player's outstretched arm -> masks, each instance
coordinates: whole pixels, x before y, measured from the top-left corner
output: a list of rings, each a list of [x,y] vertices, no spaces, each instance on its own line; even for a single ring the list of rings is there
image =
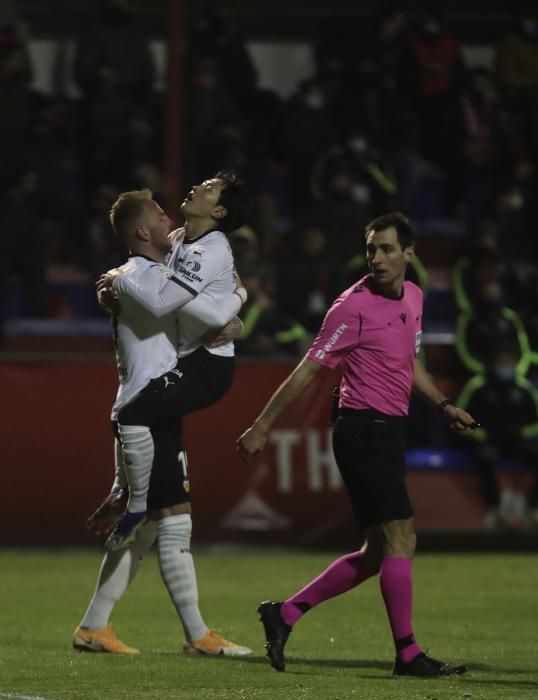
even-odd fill
[[[251,427],[246,430],[237,441],[236,448],[242,459],[247,462],[258,452],[264,448],[268,434],[275,420],[291,402],[297,398],[322,366],[305,357],[277,390],[273,395]]]
[[[451,428],[456,431],[474,430],[481,425],[466,411],[456,406],[435,386],[427,372],[417,359],[415,359],[413,388],[423,395],[433,403],[441,410],[448,420]]]
[[[211,293],[211,285],[208,285],[198,296],[181,308],[181,313],[191,316],[201,321],[210,328],[215,329],[224,329],[239,312],[242,306],[247,301],[247,290],[243,287],[238,287],[228,295],[217,298]]]

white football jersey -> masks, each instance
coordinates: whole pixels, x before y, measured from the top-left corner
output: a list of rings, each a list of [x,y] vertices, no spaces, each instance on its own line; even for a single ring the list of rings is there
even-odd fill
[[[130,296],[118,290],[121,309],[120,315],[113,319],[113,339],[119,382],[119,386],[112,412],[112,419],[115,420],[120,409],[135,397],[148,382],[173,368],[177,361],[177,351],[179,343],[178,319],[172,312],[160,317],[152,315]],[[123,273],[121,277],[139,281],[154,262],[140,256],[134,256],[120,268]]]
[[[217,303],[209,288],[200,293],[184,284],[169,267],[141,255],[136,255],[120,268],[123,272],[114,279],[113,287],[119,297],[121,312],[114,322],[114,337],[116,357],[120,385],[111,416],[115,419],[120,408],[131,400],[148,382],[173,368],[177,363],[179,348],[180,326],[187,324],[196,325],[201,335],[209,328],[222,328],[239,312],[242,299],[231,291]],[[200,342],[188,352],[200,346]]]
[[[203,290],[214,302],[219,307],[226,303],[236,286],[236,276],[233,256],[226,234],[217,230],[210,230],[191,240],[183,239],[184,229],[178,229],[171,235],[177,239],[167,259],[167,265],[173,270],[179,282],[196,294]],[[188,317],[183,313],[184,309],[178,313],[180,333],[179,358],[188,355],[202,345],[201,338],[208,328],[200,318],[196,318],[192,313]],[[230,342],[218,348],[207,348],[210,353],[225,356],[234,356],[234,343]]]

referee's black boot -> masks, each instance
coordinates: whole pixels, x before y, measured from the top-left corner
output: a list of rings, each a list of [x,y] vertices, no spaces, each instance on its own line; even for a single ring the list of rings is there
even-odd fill
[[[284,622],[281,615],[280,610],[282,603],[275,601],[263,601],[258,608],[260,615],[260,619],[264,626],[266,641],[265,645],[266,655],[269,659],[273,668],[278,671],[283,672],[285,669],[284,647],[291,631],[292,627]]]
[[[421,652],[411,661],[406,663],[397,658],[394,665],[393,671],[393,675],[425,677],[434,677],[460,675],[467,671],[467,667],[463,665],[451,665],[432,658]]]

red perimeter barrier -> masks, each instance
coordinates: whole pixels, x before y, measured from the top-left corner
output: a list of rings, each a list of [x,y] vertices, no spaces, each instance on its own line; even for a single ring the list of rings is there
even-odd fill
[[[192,488],[194,533],[196,540],[322,544],[353,540],[356,529],[332,454],[328,421],[330,393],[338,378],[334,373],[323,370],[296,402],[281,416],[270,435],[266,451],[250,465],[243,464],[235,453],[235,440],[252,421],[271,394],[292,369],[292,364],[239,364],[233,388],[221,403],[187,418],[185,434]],[[113,475],[113,454],[109,415],[117,384],[114,366],[107,363],[81,363],[73,364],[0,364],[2,447],[0,461],[3,505],[0,511],[0,544],[90,544],[94,541],[84,530],[84,520],[108,491]],[[409,483],[416,510],[417,527],[455,528],[480,526],[482,514],[473,475],[437,474],[410,474]]]

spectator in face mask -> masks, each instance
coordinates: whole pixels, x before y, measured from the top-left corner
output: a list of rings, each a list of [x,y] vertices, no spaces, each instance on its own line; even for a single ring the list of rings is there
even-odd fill
[[[319,198],[315,204],[310,207],[307,218],[311,220],[316,220],[326,233],[333,253],[343,260],[347,260],[351,256],[356,254],[357,244],[357,232],[363,228],[372,211],[371,202],[371,191],[367,183],[358,180],[346,161],[340,155],[334,155],[318,175]]]
[[[467,382],[458,400],[458,406],[472,412],[481,421],[481,427],[475,431],[467,433],[461,439],[467,442],[479,474],[483,496],[487,510],[484,525],[490,529],[501,526],[522,527],[527,517],[535,523],[538,512],[538,474],[536,470],[538,462],[538,407],[535,387],[517,371],[519,356],[518,347],[508,346],[498,346],[493,352],[485,374],[475,376]],[[503,484],[501,488],[497,478],[498,465],[501,460],[517,460],[534,471],[534,485],[528,495],[517,486]],[[527,514],[527,497],[529,510]]]
[[[500,343],[509,344],[515,348],[518,355],[517,369],[520,374],[525,374],[531,361],[531,356],[528,337],[519,314],[505,305],[503,288],[497,279],[487,279],[481,282],[476,301],[472,307],[461,313],[457,320],[456,329],[456,349],[462,363],[470,372],[482,374],[486,371],[492,348]]]
[[[328,151],[321,154],[315,163],[310,182],[310,187],[313,197],[318,199],[323,198],[332,175],[339,170],[346,171],[352,180],[350,191],[351,198],[360,204],[371,206],[374,211],[392,207],[396,204],[397,185],[392,166],[372,141],[371,136],[365,128],[360,125],[356,125],[349,129],[346,140],[340,145],[331,147]]]
[[[358,124],[351,128],[342,143],[333,146],[319,155],[312,169],[309,185],[311,197],[316,203],[310,210],[310,218],[317,218],[327,233],[333,250],[345,261],[357,254],[357,231],[361,230],[374,212],[395,207],[397,200],[397,185],[391,164],[383,158],[365,127]]]

